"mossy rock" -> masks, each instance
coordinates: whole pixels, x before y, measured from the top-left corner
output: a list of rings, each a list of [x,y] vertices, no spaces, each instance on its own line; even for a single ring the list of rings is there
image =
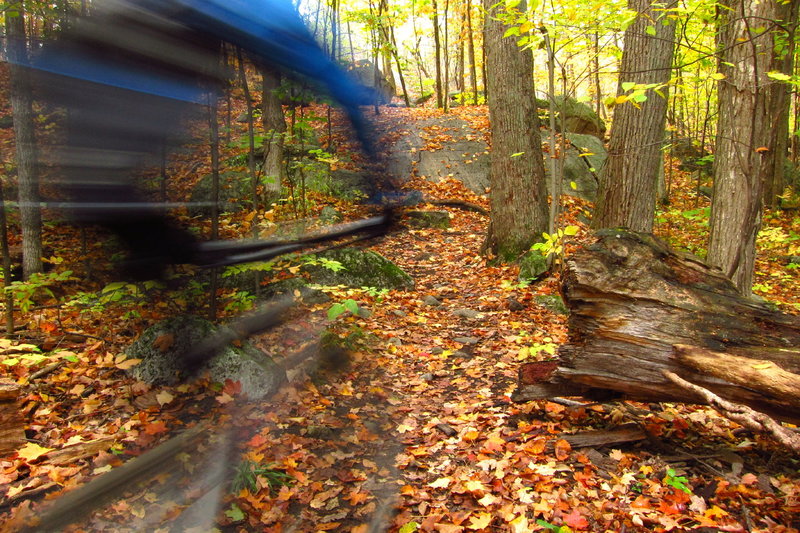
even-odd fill
[[[534,298],[537,303],[538,304],[557,314],[568,315],[570,311],[559,294],[537,294]]]
[[[330,172],[330,191],[334,196],[345,199],[352,199],[362,197],[370,197],[377,192],[376,185],[366,174],[359,172],[346,169],[338,169]]]
[[[527,281],[536,280],[542,277],[549,269],[546,258],[537,250],[530,250],[523,255],[519,260],[519,279],[522,281]]]
[[[329,205],[325,205],[322,209],[319,216],[320,220],[325,224],[335,224],[340,222],[344,219],[342,213],[335,208]]]
[[[558,95],[554,97],[557,114],[556,121],[556,127],[560,130],[563,116],[564,128],[566,132],[572,133],[592,135],[601,139],[604,137],[607,128],[604,122],[590,106],[571,97],[566,97],[563,95]],[[548,112],[551,105],[547,99],[536,99],[536,106],[543,111]]]
[[[407,212],[408,221],[411,226],[418,228],[428,228],[445,229],[450,227],[450,215],[448,211],[442,210],[415,210]]]
[[[202,318],[194,316],[180,316],[165,320],[145,330],[140,336],[126,351],[129,357],[142,359],[140,363],[128,370],[132,376],[151,385],[175,384],[189,372],[199,375],[208,372],[211,379],[222,384],[227,379],[241,383],[243,393],[251,399],[259,399],[274,393],[286,379],[285,372],[266,355],[248,342],[242,342],[240,347],[227,346],[198,369],[187,369],[184,364],[184,355],[200,341],[218,333],[221,328]]]
[[[252,181],[248,174],[230,171],[220,174],[219,183],[219,213],[232,213],[240,211],[250,206],[252,195]],[[190,205],[194,204],[210,204],[212,200],[213,175],[209,174],[202,177],[194,187],[191,194],[190,204],[187,210],[190,216],[211,216],[211,205]]]
[[[414,282],[412,278],[395,264],[381,255],[372,251],[353,248],[346,248],[325,251],[315,256],[339,262],[344,268],[336,272],[320,265],[304,265],[303,270],[309,277],[312,283],[331,286],[340,285],[357,288],[362,287],[372,287],[380,289],[403,289],[410,290],[414,288]]]

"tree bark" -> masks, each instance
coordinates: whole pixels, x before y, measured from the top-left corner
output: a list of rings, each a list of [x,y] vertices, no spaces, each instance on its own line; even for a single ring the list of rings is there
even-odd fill
[[[9,58],[10,86],[10,98],[13,116],[15,137],[23,252],[23,275],[26,280],[30,275],[43,271],[41,233],[42,229],[41,214],[39,206],[39,183],[36,163],[37,159],[30,74],[27,68],[19,66],[27,63],[27,46],[25,29],[23,3],[21,1],[8,7],[6,12],[7,54]]]
[[[769,360],[737,356],[686,345],[674,345],[674,358],[681,363],[698,371],[708,373],[716,377],[735,384],[753,389],[786,402],[791,408],[800,412],[800,398],[796,395],[800,388],[800,375],[785,370],[773,361]],[[800,357],[800,350],[785,350],[785,356]],[[755,356],[759,355],[756,349]]]
[[[465,0],[465,5],[464,7],[466,11],[468,36],[468,56],[471,84],[473,95],[473,104],[478,105],[478,93],[477,74],[476,59],[473,30],[472,17],[472,4],[471,0]]]
[[[0,180],[0,252],[3,256],[2,264],[3,270],[3,288],[7,290],[10,286],[12,277],[11,270],[12,265],[10,256],[9,245],[8,225],[7,221],[4,189],[5,185]],[[7,338],[12,338],[14,334],[14,300],[12,292],[5,290],[3,299],[5,307],[4,314],[4,320]]]
[[[487,13],[484,27],[491,136],[490,191],[491,221],[484,249],[504,261],[513,261],[530,248],[548,228],[548,207],[539,123],[534,97],[531,53],[527,50],[521,50],[513,37],[503,38],[506,26],[496,18],[495,1],[483,0]],[[522,12],[525,8],[524,1],[517,6]]]
[[[668,90],[666,86],[670,79],[674,46],[674,23],[668,21],[663,6],[649,0],[628,0],[629,8],[639,13],[635,22],[626,30],[618,92],[624,94],[623,83],[664,85],[659,94],[652,90],[647,91],[647,100],[639,104],[631,101],[621,104],[615,111],[608,152],[609,156],[599,187],[596,211],[592,223],[593,228],[625,227],[635,231],[651,232],[653,227],[659,166],[663,164],[661,148],[664,141]]]
[[[786,82],[772,80],[766,91],[768,119],[773,123],[767,128],[771,134],[768,140],[767,151],[762,153],[765,159],[763,181],[764,181],[763,202],[765,207],[774,207],[779,205],[779,196],[783,194],[785,184],[785,165],[787,160],[789,143],[789,121],[792,86]],[[794,69],[795,41],[798,24],[798,11],[800,1],[794,0],[785,3],[776,2],[776,23],[778,27],[772,31],[773,49],[769,71],[779,72],[791,76]]]
[[[444,104],[443,85],[441,67],[441,48],[438,15],[438,5],[436,0],[432,0],[432,20],[434,36],[435,54],[435,87],[437,103],[437,108],[443,108]]]
[[[768,148],[770,135],[766,88],[769,83],[767,73],[772,55],[772,36],[770,31],[756,32],[756,28],[764,26],[764,21],[775,20],[776,2],[761,2],[754,0],[730,0],[729,9],[721,10],[720,42],[722,49],[719,69],[724,78],[718,82],[719,111],[715,152],[713,196],[709,227],[708,262],[725,272],[743,295],[750,295],[752,286],[755,258],[755,239],[760,228],[763,192],[763,177],[768,159],[762,155]]]
[[[285,172],[283,163],[284,155],[284,135],[287,129],[283,110],[279,99],[276,95],[276,91],[280,85],[280,75],[275,71],[265,67],[262,71],[262,121],[265,137],[263,145],[264,153],[264,180],[263,180],[267,206],[279,197]]]
[[[795,401],[768,388],[745,382],[745,371],[713,372],[705,363],[699,372],[696,364],[686,366],[673,356],[674,345],[688,345],[730,356],[751,359],[758,370],[760,361],[770,361],[789,374],[800,375],[800,317],[775,312],[765,304],[743,297],[723,273],[690,256],[678,254],[650,235],[619,230],[601,230],[595,243],[577,252],[565,261],[562,292],[569,310],[569,342],[560,347],[557,362],[528,363],[520,372],[521,385],[515,396],[518,401],[565,395],[581,395],[602,400],[615,396],[648,401],[671,401],[703,403],[703,398],[690,396],[662,374],[669,371],[726,399],[787,420],[800,420],[800,411]],[[741,366],[740,359],[729,358],[721,364],[729,367]]]
[[[236,49],[239,72],[239,76],[242,87],[246,105],[248,140],[248,171],[251,182],[252,192],[252,201],[253,209],[257,210],[259,205],[258,196],[258,178],[256,174],[255,163],[255,140],[254,127],[253,106],[243,55],[240,47]]]
[[[0,381],[0,456],[5,456],[16,451],[25,444],[25,421],[20,413],[20,406],[18,400],[22,387],[12,380],[3,378]]]

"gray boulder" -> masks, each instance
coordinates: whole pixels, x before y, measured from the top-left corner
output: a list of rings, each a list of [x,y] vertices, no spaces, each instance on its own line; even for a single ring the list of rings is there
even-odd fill
[[[343,269],[334,271],[320,264],[311,264],[303,266],[302,270],[310,277],[312,283],[331,286],[340,285],[357,288],[362,287],[372,287],[380,289],[403,289],[410,290],[414,288],[414,282],[412,278],[395,264],[381,255],[372,251],[353,248],[344,248],[321,252],[315,257],[336,261],[342,265]]]
[[[561,190],[563,194],[574,196],[595,202],[599,184],[600,174],[606,163],[608,155],[602,141],[597,136],[569,133],[565,135],[569,144],[564,155]],[[547,186],[550,187],[550,168],[548,164],[545,169],[548,175]],[[574,182],[576,188],[571,188]]]
[[[484,195],[489,184],[489,173],[490,163],[487,145],[482,132],[476,131],[465,121],[455,116],[450,115],[415,122],[410,125],[399,126],[395,132],[400,134],[386,160],[387,173],[395,180],[402,182],[416,175],[435,182],[451,177],[460,181],[473,192]],[[447,136],[448,140],[435,147],[428,145],[428,140],[440,134]]]
[[[564,131],[568,133],[573,133],[591,135],[603,139],[607,129],[604,122],[591,107],[584,103],[580,102],[573,98],[562,95],[555,96],[556,122],[556,127],[560,132],[563,116]],[[537,99],[537,106],[541,111],[549,112],[550,104],[547,99]]]
[[[187,370],[183,364],[183,356],[199,342],[219,332],[221,328],[202,318],[194,316],[180,316],[165,320],[147,329],[126,351],[129,357],[142,359],[140,363],[129,370],[130,375],[151,385],[176,384]],[[213,381],[222,383],[227,379],[241,383],[243,393],[251,399],[259,399],[274,393],[286,379],[285,372],[266,355],[248,342],[243,342],[240,347],[227,346],[197,370],[199,375],[207,371]]]

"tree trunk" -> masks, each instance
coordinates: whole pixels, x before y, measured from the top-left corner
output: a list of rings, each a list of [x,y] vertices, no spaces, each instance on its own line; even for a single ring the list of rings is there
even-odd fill
[[[648,0],[629,0],[629,8],[639,13],[635,22],[626,30],[618,93],[624,93],[623,83],[664,85],[659,94],[651,90],[646,91],[647,100],[640,103],[629,101],[622,104],[615,111],[608,152],[609,156],[599,187],[596,211],[592,223],[593,228],[626,227],[636,231],[652,232],[655,208],[658,167],[663,164],[661,148],[664,141],[667,104],[667,85],[671,75],[674,33],[674,23],[667,24],[663,7]]]
[[[253,105],[246,73],[245,65],[241,48],[237,48],[237,56],[240,82],[242,85],[246,106],[248,139],[248,171],[251,182],[252,198],[253,209],[257,210],[259,205],[258,196],[258,179],[255,168],[255,141],[254,128]]]
[[[434,36],[435,54],[435,85],[437,104],[438,109],[444,107],[443,93],[442,95],[443,88],[441,66],[441,48],[438,17],[438,6],[436,0],[432,0],[432,19]]]
[[[721,11],[720,43],[722,47],[719,70],[726,77],[719,82],[718,91],[719,111],[715,152],[713,196],[709,227],[708,262],[728,275],[743,295],[751,294],[755,259],[755,240],[760,227],[763,195],[762,178],[766,164],[762,151],[769,145],[770,127],[767,105],[767,73],[772,55],[772,36],[769,30],[755,35],[755,29],[763,25],[765,21],[774,20],[776,2],[759,2],[755,0],[730,0],[729,9]]]
[[[7,8],[6,15],[7,52],[10,62],[9,66],[10,78],[10,98],[13,116],[15,136],[23,251],[23,275],[26,280],[33,273],[42,272],[42,248],[41,237],[42,225],[39,204],[39,186],[36,163],[37,155],[34,126],[31,84],[29,70],[18,65],[27,64],[27,49],[23,6],[21,2]],[[12,13],[16,8],[17,14]]]
[[[217,240],[219,237],[219,189],[220,167],[219,145],[220,141],[219,135],[218,116],[218,102],[215,94],[211,93],[209,97],[209,133],[212,182],[211,195],[211,240]],[[215,321],[217,317],[217,308],[218,268],[211,268],[209,312],[209,320]]]
[[[789,140],[789,121],[792,85],[781,81],[772,81],[766,89],[768,119],[773,121],[768,128],[771,133],[767,150],[761,155],[765,158],[763,179],[764,183],[763,200],[765,207],[774,207],[779,205],[779,197],[783,192],[785,185],[785,165],[787,160]],[[798,24],[798,8],[800,1],[794,0],[784,3],[776,2],[776,22],[782,27],[773,31],[773,49],[777,52],[772,55],[768,70],[791,76],[794,69],[795,41]]]
[[[468,41],[468,59],[470,67],[470,74],[473,97],[473,104],[478,105],[478,99],[477,71],[472,18],[472,9],[471,0],[465,0],[465,7],[467,19]]]
[[[280,74],[273,70],[264,67],[262,71],[262,121],[265,137],[263,145],[264,153],[264,173],[265,177],[263,180],[267,206],[279,197],[284,176],[284,135],[286,131],[286,123],[282,107],[276,91],[280,85]]]
[[[784,383],[792,383],[790,374],[800,374],[800,317],[775,312],[766,305],[741,296],[731,282],[719,271],[692,257],[672,252],[665,244],[648,234],[616,230],[600,230],[596,243],[577,252],[565,261],[562,285],[563,296],[569,309],[569,342],[560,347],[558,362],[524,364],[520,374],[521,385],[515,397],[520,401],[576,393],[600,399],[613,395],[648,401],[687,401],[703,404],[702,398],[687,397],[687,393],[663,375],[664,370],[670,371],[727,399],[785,419],[800,420],[800,409],[794,400],[766,386],[758,386],[738,359],[724,357],[735,356],[758,360],[750,370],[782,377]],[[710,370],[710,365],[684,364],[674,352],[683,348],[676,345],[688,345],[722,354],[721,372]],[[779,373],[758,363],[769,360],[782,369]]]
[[[515,37],[503,38],[507,26],[496,19],[494,0],[483,0],[487,13],[485,20],[485,44],[488,76],[489,110],[491,129],[491,156],[490,185],[491,221],[484,249],[504,261],[513,261],[530,248],[548,228],[548,207],[539,123],[534,97],[531,52],[517,47]],[[525,10],[524,0],[517,6],[521,11]]]
[[[8,225],[6,215],[6,210],[4,188],[4,183],[0,182],[0,251],[3,257],[3,288],[6,289],[10,288],[12,277],[11,270],[12,264],[10,256],[9,245]],[[14,300],[12,292],[5,290],[3,299],[5,307],[4,318],[7,339],[14,335]]]

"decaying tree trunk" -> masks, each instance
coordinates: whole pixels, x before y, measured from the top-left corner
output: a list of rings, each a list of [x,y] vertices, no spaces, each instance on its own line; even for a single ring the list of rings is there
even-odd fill
[[[0,458],[15,451],[24,445],[25,441],[25,423],[22,416],[19,411],[18,397],[20,392],[21,387],[12,380],[6,379],[0,379]]]
[[[603,230],[597,233],[598,240],[567,259],[564,267],[562,293],[571,313],[569,319],[569,342],[560,348],[558,361],[525,364],[520,372],[520,386],[514,398],[519,401],[569,395],[603,399],[616,396],[647,401],[671,401],[705,403],[703,398],[688,392],[665,377],[664,371],[671,372],[730,401],[743,404],[783,420],[800,421],[800,403],[788,393],[800,380],[800,318],[775,311],[766,304],[741,296],[733,284],[718,270],[709,267],[696,258],[671,251],[666,245],[651,235],[617,230]]]

